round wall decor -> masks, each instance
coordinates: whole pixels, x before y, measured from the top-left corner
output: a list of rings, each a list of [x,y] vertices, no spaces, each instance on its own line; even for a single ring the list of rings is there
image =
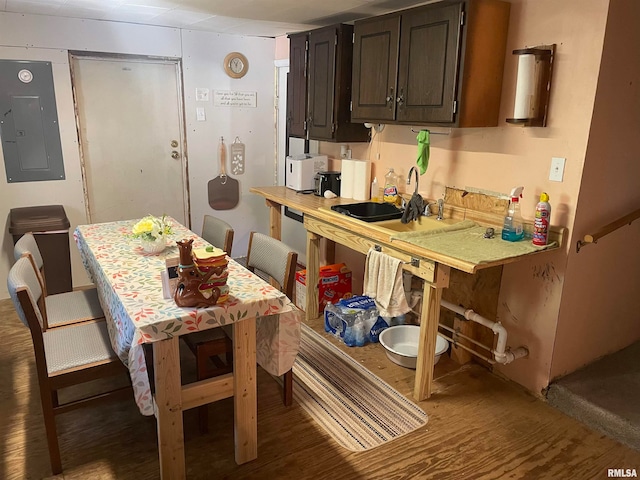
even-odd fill
[[[242,54],[238,52],[232,52],[227,55],[224,60],[224,68],[226,73],[232,78],[240,78],[244,76],[248,72],[249,64],[247,58]]]

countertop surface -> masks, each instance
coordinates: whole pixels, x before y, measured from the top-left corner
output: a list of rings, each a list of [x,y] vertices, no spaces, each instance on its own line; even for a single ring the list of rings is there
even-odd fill
[[[561,244],[561,240],[564,229],[556,229],[559,236],[556,244],[541,250],[523,248],[523,242],[509,243],[498,238],[491,241],[502,243],[504,258],[489,257],[484,261],[475,256],[471,258],[464,253],[457,253],[449,248],[442,248],[433,240],[426,242],[408,238],[400,238],[392,233],[381,228],[377,228],[375,223],[369,223],[332,211],[330,206],[340,204],[359,203],[355,200],[342,198],[328,199],[310,194],[301,194],[280,185],[272,187],[252,187],[249,192],[257,194],[276,204],[283,205],[325,222],[353,231],[355,235],[361,235],[404,252],[410,255],[426,259],[449,266],[468,273],[474,273],[481,269],[515,262],[529,256],[547,253],[558,249]],[[459,220],[475,216],[468,212],[456,209],[448,211],[449,215],[456,215]],[[500,236],[500,229],[496,227],[496,236]],[[485,226],[497,226],[493,223]],[[426,233],[424,237],[430,236]],[[476,222],[482,226],[481,222]]]

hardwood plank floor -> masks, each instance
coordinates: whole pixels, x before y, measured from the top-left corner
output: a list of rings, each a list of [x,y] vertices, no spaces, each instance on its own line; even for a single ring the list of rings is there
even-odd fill
[[[431,399],[419,403],[430,417],[426,427],[376,449],[355,453],[342,449],[295,403],[289,408],[282,406],[280,386],[267,374],[258,368],[258,459],[242,466],[235,465],[233,450],[233,401],[229,399],[218,402],[210,410],[210,433],[202,436],[198,431],[196,410],[185,413],[185,436],[187,475],[191,479],[241,478],[272,479],[503,479],[605,479],[609,468],[634,468],[640,472],[640,454],[560,413],[511,382],[498,377],[479,365],[472,364],[460,368],[444,356],[436,368],[435,392]],[[132,400],[108,404],[98,409],[75,410],[57,419],[64,472],[58,479],[156,479],[159,475],[155,419],[141,416]],[[51,476],[29,332],[19,321],[9,300],[0,302],[2,329],[0,344],[0,479],[37,479]],[[342,348],[404,394],[410,397],[414,372],[394,365],[386,359],[381,345],[370,345],[362,348]],[[183,356],[187,371],[192,367],[192,357],[187,350]],[[317,330],[321,323],[313,322]]]

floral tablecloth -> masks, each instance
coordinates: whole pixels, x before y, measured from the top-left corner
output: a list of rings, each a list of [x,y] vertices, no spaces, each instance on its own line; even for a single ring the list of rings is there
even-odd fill
[[[206,309],[180,308],[170,299],[163,299],[161,276],[166,258],[178,256],[178,249],[174,241],[162,254],[150,255],[145,253],[135,240],[128,237],[136,220],[78,226],[73,233],[85,267],[97,288],[101,304],[106,316],[112,347],[122,361],[129,368],[136,402],[143,415],[154,415],[153,403],[142,344],[229,324],[248,318],[258,317],[256,328],[257,343],[256,354],[258,363],[271,374],[280,376],[292,367],[299,349],[301,313],[285,295],[230,258],[228,263],[229,274],[227,283],[231,292],[226,302]],[[207,247],[208,243],[171,218],[174,231],[173,239],[194,238],[193,248]]]

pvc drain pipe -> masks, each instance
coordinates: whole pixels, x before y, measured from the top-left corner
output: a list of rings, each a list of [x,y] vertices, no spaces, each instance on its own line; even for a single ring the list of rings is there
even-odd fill
[[[480,324],[492,330],[498,337],[496,347],[492,352],[497,363],[504,364],[510,363],[519,358],[528,356],[529,352],[527,348],[523,346],[519,347],[514,350],[507,349],[507,332],[503,325],[499,322],[493,322],[478,314],[471,309],[465,309],[445,300],[441,300],[441,305],[449,310],[462,316],[466,319]]]

